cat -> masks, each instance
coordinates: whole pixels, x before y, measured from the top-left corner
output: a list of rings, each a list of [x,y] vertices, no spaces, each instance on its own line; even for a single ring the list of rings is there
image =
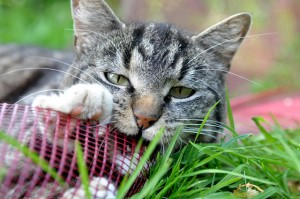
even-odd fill
[[[193,119],[202,119],[213,105],[220,101],[217,107],[211,115],[210,120],[220,122],[224,121],[225,104],[224,95],[225,74],[229,69],[232,58],[248,31],[251,21],[250,15],[244,13],[235,15],[221,22],[199,34],[194,34],[177,28],[169,24],[157,23],[138,23],[126,24],[120,21],[106,3],[102,0],[71,0],[74,23],[76,59],[69,69],[62,85],[66,92],[59,95],[45,96],[38,96],[33,103],[34,106],[52,109],[84,119],[92,118],[102,120],[110,115],[113,126],[128,135],[136,135],[140,133],[145,140],[151,141],[161,127],[166,127],[166,131],[161,140],[161,144],[167,144],[172,138],[175,128],[184,123],[193,123]],[[216,135],[208,133],[201,137],[200,141],[209,142],[214,141]],[[196,135],[181,133],[182,141],[187,141]]]
[[[141,137],[147,141],[151,141],[162,127],[166,128],[160,141],[161,150],[171,141],[178,126],[183,125],[176,147],[195,139],[197,134],[197,128],[211,107],[218,103],[210,115],[208,123],[201,134],[197,139],[198,142],[214,142],[222,128],[216,123],[222,123],[225,118],[225,78],[232,59],[246,35],[251,24],[251,16],[246,13],[235,14],[200,33],[195,34],[186,30],[182,30],[170,24],[164,23],[125,23],[118,19],[112,10],[104,0],[71,0],[72,13],[74,24],[75,45],[76,59],[68,70],[61,87],[66,91],[59,94],[36,96],[32,106],[50,109],[82,119],[92,119],[101,122],[108,122],[125,135]],[[90,188],[94,198],[115,198],[117,193],[115,185],[108,186],[106,178],[92,178]],[[63,198],[84,198],[84,192],[82,187],[77,193],[73,187],[63,194]],[[105,187],[95,194],[96,187]]]

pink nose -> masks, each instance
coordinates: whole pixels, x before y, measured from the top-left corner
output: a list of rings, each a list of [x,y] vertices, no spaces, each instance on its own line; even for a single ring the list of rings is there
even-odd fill
[[[149,127],[153,124],[158,120],[158,117],[148,116],[140,114],[135,114],[136,119],[138,127],[141,128],[145,129]]]

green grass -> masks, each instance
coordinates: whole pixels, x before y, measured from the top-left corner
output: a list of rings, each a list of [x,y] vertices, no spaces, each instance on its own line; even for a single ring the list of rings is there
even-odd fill
[[[42,169],[46,172],[62,186],[65,186],[65,183],[63,179],[59,175],[48,163],[48,162],[41,158],[39,156],[37,153],[31,150],[26,146],[23,145],[17,141],[17,140],[10,136],[6,133],[0,130],[0,141],[1,141],[8,144],[17,150],[23,153],[25,157],[26,157],[32,160],[32,162],[39,166]],[[4,175],[1,171],[1,177],[5,176]]]
[[[89,179],[88,170],[86,165],[85,162],[82,148],[79,142],[77,142],[79,141],[75,142],[75,151],[79,169],[79,172],[81,183],[85,192],[85,195],[86,199],[90,199],[92,198],[91,195],[89,188]]]
[[[260,118],[254,118],[257,128],[262,133],[258,135],[242,135],[236,136],[235,132],[232,132],[232,138],[218,143],[210,144],[201,144],[192,142],[170,157],[172,163],[168,169],[167,174],[161,175],[159,180],[154,183],[150,183],[152,176],[156,176],[165,162],[164,156],[158,156],[156,166],[151,170],[149,183],[147,183],[142,191],[133,198],[143,198],[139,196],[145,190],[149,190],[144,198],[250,198],[300,198],[300,143],[300,130],[284,130],[275,125],[271,131],[267,131],[263,126],[264,119]]]
[[[248,192],[244,189],[239,190],[239,186],[251,183],[248,187],[248,191],[254,189],[258,195],[252,198],[299,198],[300,168],[300,145],[298,144],[300,140],[296,141],[295,138],[299,137],[300,130],[285,131],[278,127],[274,127],[274,129],[270,132],[264,130],[264,134],[256,135],[242,135],[220,143],[210,144],[199,144],[191,143],[180,151],[171,156],[172,162],[169,168],[167,175],[161,176],[159,183],[150,185],[151,189],[146,198],[233,198],[244,195]],[[151,174],[150,178],[159,170],[158,168],[163,165],[159,158],[158,163]],[[254,188],[256,186],[265,192],[261,192]]]
[[[139,163],[135,169],[127,179],[127,177],[126,175],[120,186],[120,188],[118,191],[117,199],[118,198],[124,198],[124,197],[142,170],[144,166],[154,151],[159,142],[160,138],[161,138],[164,131],[164,129],[161,129],[157,134],[149,145],[147,149],[144,154]],[[140,140],[136,149],[137,152],[141,146],[142,142],[142,140]]]
[[[31,0],[22,0],[18,1],[4,0],[0,0],[0,43],[14,43],[28,45],[37,45],[52,48],[67,48],[72,46],[73,38],[73,26],[70,8],[70,2],[67,0],[62,1],[56,0],[51,1]]]

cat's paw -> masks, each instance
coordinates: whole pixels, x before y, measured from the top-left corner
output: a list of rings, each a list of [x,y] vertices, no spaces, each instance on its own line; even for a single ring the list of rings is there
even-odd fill
[[[115,185],[109,182],[106,178],[102,177],[93,177],[89,184],[89,192],[91,196],[91,198],[96,199],[112,199],[116,198],[116,196],[117,190]],[[73,188],[69,189],[63,194],[62,199],[83,199],[87,198],[86,195],[87,194],[83,186],[78,187],[80,188]]]
[[[49,109],[57,111],[66,114],[70,115],[77,118],[84,119],[90,119],[100,121],[102,121],[110,117],[112,112],[113,97],[109,91],[108,91],[102,86],[98,84],[77,84],[67,89],[66,89],[64,93],[57,95],[52,95],[48,96],[42,95],[36,97],[32,104],[33,107],[37,107]]]
[[[112,112],[113,102],[113,98],[112,94],[99,84],[76,84],[69,88],[59,95],[51,95],[49,96],[41,95],[35,98],[32,105],[34,114],[38,118],[39,128],[42,134],[46,135],[49,141],[56,140],[58,145],[67,147],[70,151],[74,149],[74,143],[69,141],[66,146],[65,140],[74,136],[73,132],[77,125],[77,120],[72,118],[77,118],[85,120],[89,119],[101,122],[109,122]],[[58,114],[41,110],[39,108],[49,109],[60,112],[60,114]],[[98,134],[102,133],[99,129]],[[68,117],[69,114],[71,118]],[[26,137],[31,137],[30,135]]]

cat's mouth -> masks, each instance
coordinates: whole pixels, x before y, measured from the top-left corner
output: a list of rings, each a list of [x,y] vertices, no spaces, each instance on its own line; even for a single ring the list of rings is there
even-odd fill
[[[118,120],[118,118],[115,118],[115,122],[110,124],[114,129],[124,134],[131,139],[133,139],[137,141],[138,143],[140,140],[144,143],[142,144],[148,146],[155,136],[158,129],[157,125],[152,125],[147,128],[143,128],[145,127],[141,125],[140,126],[132,122],[128,122],[124,124],[122,120]],[[159,145],[163,142],[159,142],[159,144],[157,145]]]
[[[128,137],[131,139],[137,140],[135,141],[138,142],[141,140],[142,140],[142,145],[146,147],[148,147],[149,143],[150,145],[151,140],[146,139],[143,137],[143,133],[145,129],[144,130],[142,125],[138,130],[137,134],[131,134],[123,133],[127,135],[125,136]]]
[[[145,130],[142,125],[140,128],[139,126],[138,133],[135,135],[128,135],[131,137],[137,140],[137,141],[142,140],[144,145],[148,146],[150,144],[150,140],[145,139],[143,136],[143,131]]]

